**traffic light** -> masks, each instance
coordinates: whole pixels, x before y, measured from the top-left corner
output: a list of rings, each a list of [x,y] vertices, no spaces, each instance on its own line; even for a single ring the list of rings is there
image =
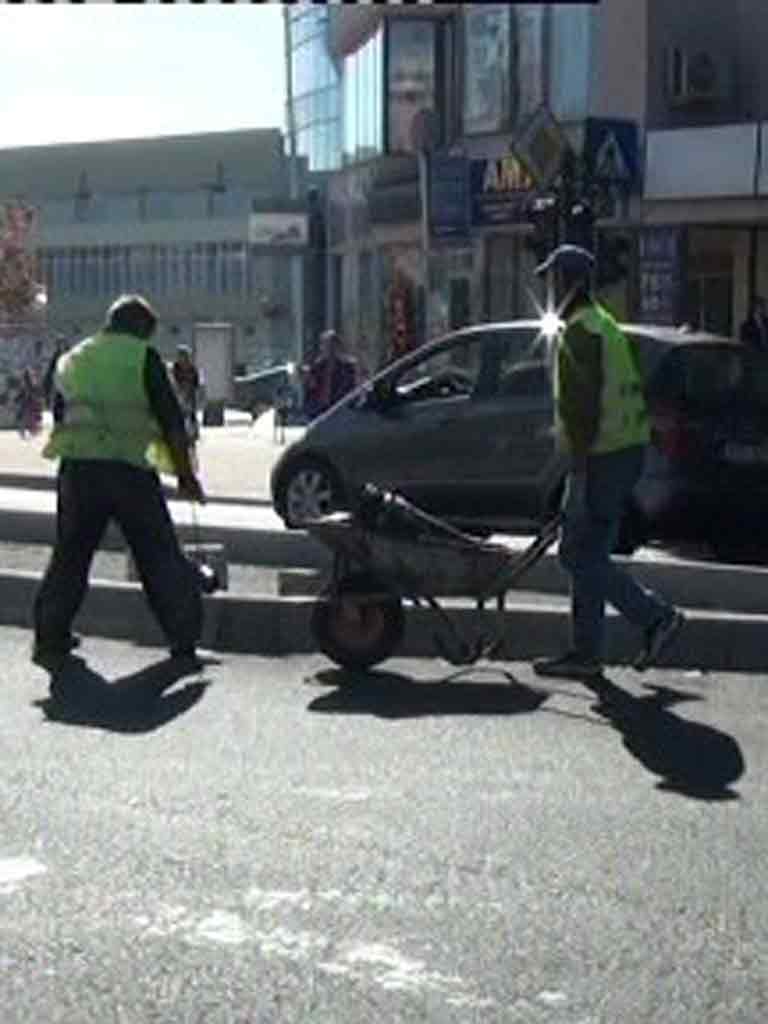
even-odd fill
[[[533,228],[533,232],[525,237],[525,244],[533,253],[537,262],[543,262],[558,243],[559,239],[558,220],[559,216],[558,201],[555,195],[538,196],[529,203],[527,211],[527,219]]]

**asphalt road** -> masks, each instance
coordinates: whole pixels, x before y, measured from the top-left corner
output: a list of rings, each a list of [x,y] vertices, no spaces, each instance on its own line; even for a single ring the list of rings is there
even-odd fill
[[[90,637],[49,698],[47,675],[27,663],[29,633],[0,627],[4,679],[0,694],[0,808],[0,1002],[3,1024],[156,1024],[431,1022],[435,1024],[616,1024],[692,1024],[764,1021],[768,1010],[766,874],[768,689],[764,677],[667,673],[614,675],[599,699],[580,685],[537,687],[527,665],[475,670],[451,682],[438,661],[391,661],[386,672],[353,680],[318,657],[279,659],[227,655],[190,678],[174,679],[158,651]]]

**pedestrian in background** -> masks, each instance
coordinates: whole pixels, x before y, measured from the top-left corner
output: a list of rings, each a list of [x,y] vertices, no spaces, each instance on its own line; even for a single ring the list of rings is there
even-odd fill
[[[273,440],[277,443],[285,443],[285,431],[289,416],[294,404],[294,392],[289,380],[285,379],[280,382],[275,389],[274,396],[274,415]]]
[[[27,366],[22,374],[16,399],[16,411],[17,425],[20,436],[24,438],[38,434],[42,427],[43,401],[43,390],[33,369]]]
[[[54,672],[77,642],[70,629],[86,593],[92,558],[111,519],[117,522],[131,551],[149,604],[164,631],[173,657],[194,663],[202,627],[202,604],[198,572],[182,553],[157,472],[176,472],[180,496],[195,502],[205,501],[203,490],[190,462],[183,414],[160,356],[149,342],[157,326],[157,316],[147,301],[138,295],[123,295],[109,308],[104,326],[58,359],[54,378],[53,429],[42,454],[60,461],[57,479],[57,531],[52,555],[34,602],[34,661]]]
[[[766,314],[766,306],[765,299],[760,296],[755,296],[750,305],[749,314],[742,324],[740,330],[740,340],[749,348],[755,351],[760,351],[768,353],[768,318]]]
[[[200,374],[193,360],[190,348],[185,345],[178,345],[176,357],[171,368],[172,377],[184,416],[190,445],[194,445],[199,437],[198,412],[198,402],[201,385]]]
[[[564,503],[559,559],[571,578],[572,646],[565,654],[533,663],[538,675],[580,679],[600,677],[603,661],[605,605],[606,600],[644,633],[644,645],[634,664],[641,671],[655,662],[683,625],[683,614],[641,586],[611,559],[623,513],[642,471],[645,449],[649,439],[649,425],[637,352],[610,313],[594,299],[591,287],[594,258],[586,249],[564,244],[553,251],[536,273],[548,275],[558,301],[558,311],[565,325],[556,342],[554,393],[557,437],[569,461]]]
[[[312,420],[324,412],[355,387],[357,380],[357,365],[355,360],[344,353],[341,339],[335,330],[326,330],[320,335],[318,355],[303,368],[304,378],[304,408],[308,419]]]

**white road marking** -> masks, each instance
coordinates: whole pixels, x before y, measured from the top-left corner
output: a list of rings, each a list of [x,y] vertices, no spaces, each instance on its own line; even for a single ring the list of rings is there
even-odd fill
[[[44,873],[48,870],[45,865],[31,857],[22,855],[18,857],[0,858],[0,894],[9,894],[17,891],[26,880]]]
[[[353,788],[341,789],[318,787],[297,787],[291,792],[312,799],[358,803],[368,801],[373,794],[370,790]]]
[[[194,932],[194,938],[204,940],[223,945],[238,945],[246,942],[252,937],[247,925],[239,915],[234,913],[219,910],[214,912],[196,925]]]

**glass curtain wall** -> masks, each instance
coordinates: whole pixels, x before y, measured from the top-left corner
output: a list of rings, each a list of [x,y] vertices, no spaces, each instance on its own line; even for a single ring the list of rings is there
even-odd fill
[[[293,98],[293,122],[296,134],[297,153],[308,158],[310,171],[327,171],[339,168],[341,161],[341,78],[339,69],[329,53],[327,41],[329,13],[327,7],[311,4],[299,4],[289,12],[288,22]]]
[[[345,163],[361,162],[383,154],[384,118],[383,73],[384,65],[384,30],[380,27],[360,49],[344,58],[343,73],[343,158]]]

